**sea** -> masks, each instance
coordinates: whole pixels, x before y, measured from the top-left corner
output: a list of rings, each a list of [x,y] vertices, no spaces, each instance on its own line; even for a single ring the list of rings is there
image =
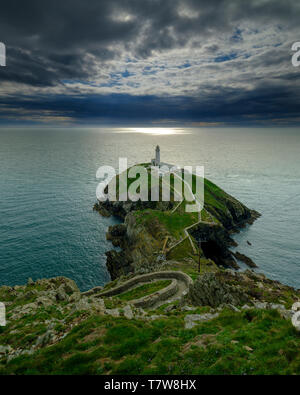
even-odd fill
[[[65,276],[75,280],[82,291],[107,283],[110,279],[106,266],[106,251],[113,248],[106,238],[107,227],[121,221],[116,218],[104,218],[92,209],[96,199],[96,190],[99,183],[96,174],[99,166],[113,166],[118,172],[119,158],[127,158],[129,165],[148,162],[153,158],[156,145],[160,146],[162,161],[182,166],[204,166],[205,176],[249,207],[259,211],[262,215],[253,225],[245,227],[234,237],[238,244],[237,250],[253,259],[258,266],[256,270],[293,287],[300,288],[300,139],[300,128],[226,128],[146,127],[136,128],[128,126],[111,128],[84,127],[52,128],[43,127],[27,128],[0,128],[0,285],[24,285],[30,277],[34,280],[59,276]],[[241,263],[241,271],[246,268]]]

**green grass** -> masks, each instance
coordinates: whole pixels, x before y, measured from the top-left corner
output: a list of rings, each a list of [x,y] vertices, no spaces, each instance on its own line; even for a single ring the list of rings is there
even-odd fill
[[[226,193],[217,186],[207,179],[205,179],[204,186],[204,196],[205,206],[210,212],[210,208],[214,208],[221,211],[225,215],[228,211],[228,209],[225,203],[224,204],[224,199],[226,199]]]
[[[128,301],[141,298],[142,297],[156,292],[166,287],[171,284],[171,280],[160,280],[142,285],[129,291],[119,295],[117,297],[123,301]]]
[[[222,211],[226,212],[226,205],[225,201],[229,199],[229,195],[216,185],[207,179],[204,179],[204,189],[205,201],[210,207],[210,205],[221,210]],[[150,175],[151,173],[149,167],[150,163],[144,163],[137,166],[145,167],[147,171],[148,176],[147,183],[149,191],[151,190],[151,180]],[[133,182],[139,179],[139,175],[135,178],[129,178],[128,175],[130,171],[130,167],[127,171],[127,189],[131,186]],[[194,173],[192,176],[192,189],[194,194],[197,194],[196,185],[197,176]],[[174,188],[174,177],[175,176],[171,175],[170,180],[171,194]],[[116,181],[117,197],[119,193],[119,174],[116,177]],[[184,188],[184,183],[182,183],[182,188]]]
[[[0,365],[0,373],[11,374],[158,374],[248,374],[300,374],[300,335],[295,331],[290,322],[282,319],[276,311],[254,310],[236,313],[225,309],[218,318],[198,325],[189,331],[184,329],[184,314],[178,310],[168,314],[166,318],[148,322],[103,316],[93,316],[78,325],[59,343],[37,352],[31,356],[20,356],[6,365]],[[205,308],[199,308],[197,312],[205,311]],[[93,340],[86,337],[94,334]]]
[[[233,205],[239,205],[240,203],[229,195],[216,185],[207,179],[204,179],[204,203],[206,210],[202,210],[202,220],[210,222],[213,221],[218,223],[224,221],[230,214],[228,208],[228,204],[229,200]],[[183,202],[179,207],[174,214],[163,212],[159,210],[152,210],[157,212],[152,215],[159,218],[160,222],[164,225],[171,235],[177,238],[182,236],[184,228],[198,221],[197,213],[186,213],[185,208],[186,204],[191,204],[191,202]],[[150,175],[149,164],[141,164],[141,166],[147,167],[148,180],[147,178],[148,197],[150,200],[151,192],[151,179]],[[174,177],[172,174],[170,178],[171,197],[170,201],[174,201]],[[194,194],[197,195],[196,184],[197,177],[194,173],[192,176],[192,189]],[[135,179],[131,178],[128,178],[127,183],[127,189],[140,177],[138,175]],[[119,176],[116,177],[117,197],[119,193]],[[157,208],[157,204],[153,201],[153,209]],[[160,202],[161,200],[161,186],[160,188]],[[178,202],[174,202],[174,207],[178,204]],[[182,183],[182,191],[184,188],[184,183]],[[130,170],[129,168],[127,171],[127,175]],[[207,210],[210,214],[210,215],[205,211]],[[177,184],[176,187],[178,189]]]
[[[184,213],[182,214],[175,212],[174,213],[158,211],[155,211],[151,214],[157,217],[160,223],[164,225],[166,229],[170,232],[171,235],[178,239],[182,236],[184,236],[183,230],[187,227],[192,225],[197,222],[198,218],[198,213]]]
[[[146,226],[146,228],[151,227],[153,219],[157,219],[159,222],[169,233],[171,235],[177,239],[179,239],[185,236],[184,229],[189,226],[192,225],[198,221],[198,213],[190,213],[182,212],[184,213],[176,212],[172,213],[169,211],[152,210],[148,209],[146,210],[136,211],[135,213],[137,220],[137,224],[142,224]]]
[[[196,261],[196,258],[193,252],[190,242],[188,238],[187,238],[179,244],[169,252],[168,251],[167,258],[169,260],[180,261],[184,259],[190,258]]]

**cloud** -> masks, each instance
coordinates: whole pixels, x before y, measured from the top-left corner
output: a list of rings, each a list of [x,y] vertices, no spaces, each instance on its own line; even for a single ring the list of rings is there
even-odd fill
[[[0,40],[7,45],[7,66],[0,68],[0,96],[2,104],[15,109],[14,116],[21,121],[26,116],[21,112],[25,105],[28,120],[32,109],[33,121],[38,119],[34,112],[39,105],[43,111],[53,111],[51,118],[91,122],[115,119],[140,122],[153,118],[195,122],[249,122],[249,116],[255,120],[293,119],[294,110],[300,104],[299,93],[299,70],[291,65],[291,44],[299,39],[298,28],[300,5],[297,0],[257,0],[250,2],[227,0],[118,0],[90,0],[86,2],[71,0],[45,2],[30,0],[22,3],[12,0],[1,6],[0,23]],[[0,120],[12,122],[12,111],[9,116],[3,108],[0,112]]]

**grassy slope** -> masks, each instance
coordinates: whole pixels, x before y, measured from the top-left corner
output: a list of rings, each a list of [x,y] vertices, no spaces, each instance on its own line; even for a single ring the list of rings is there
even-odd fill
[[[213,183],[206,178],[204,181],[204,199],[206,204],[208,208],[211,207],[216,208],[220,210],[225,213],[227,212],[227,208],[224,201],[229,197],[223,190]],[[192,189],[195,194],[196,192],[196,180],[197,176],[193,174],[192,179]],[[171,200],[172,200],[174,188],[174,178],[175,177],[171,176],[171,184],[170,182],[171,190]],[[149,168],[147,171],[149,176],[148,180],[148,184],[149,196],[150,196],[151,185],[150,174]],[[116,179],[117,197],[119,193],[119,176],[117,176]],[[128,178],[127,187],[129,188],[131,184],[136,180],[132,178]],[[139,164],[139,166],[143,166],[147,168],[150,164]],[[127,177],[130,170],[129,168],[127,171]]]
[[[19,348],[28,350],[36,342],[37,337],[47,332],[49,323],[53,323],[55,334],[61,339],[55,344],[36,350],[33,355],[22,355],[5,364],[5,360],[0,360],[0,374],[105,374],[109,373],[130,374],[283,374],[300,374],[300,335],[293,327],[290,320],[284,320],[276,310],[252,310],[236,312],[226,309],[222,310],[219,317],[188,330],[184,329],[184,317],[192,312],[182,312],[179,306],[170,312],[165,312],[165,305],[147,314],[163,314],[162,318],[155,320],[129,320],[124,317],[116,318],[89,310],[78,310],[73,312],[73,304],[61,300],[48,307],[40,306],[37,311],[28,311],[23,317],[11,319],[16,307],[21,306],[26,309],[26,305],[36,300],[40,292],[49,288],[35,284],[18,288],[18,297],[12,295],[12,289],[4,287],[0,288],[0,300],[12,303],[7,305],[8,326],[0,328],[0,345],[10,345],[15,351]],[[263,289],[251,285],[245,278],[239,285],[248,288],[252,295],[274,303],[283,302],[288,309],[298,297],[298,293],[286,287],[278,288],[278,284],[267,281]],[[106,307],[124,306],[123,301],[116,297],[105,300]],[[198,307],[192,314],[203,313],[209,311],[209,307]],[[226,283],[236,281],[233,275]],[[62,281],[56,280],[56,290]],[[109,306],[107,302],[110,302],[116,306]]]
[[[200,324],[191,330],[184,330],[184,318],[186,314],[179,309],[169,313],[163,312],[163,306],[154,314],[163,313],[166,317],[154,321],[128,320],[123,317],[115,318],[109,316],[93,315],[78,311],[70,315],[62,322],[66,315],[66,307],[64,302],[58,302],[56,306],[41,307],[36,314],[29,314],[4,328],[0,328],[0,344],[11,344],[14,348],[32,345],[38,336],[46,332],[47,328],[45,321],[57,319],[56,331],[62,333],[68,332],[67,336],[54,345],[38,350],[31,356],[20,356],[5,365],[0,363],[0,373],[35,374],[105,374],[109,373],[132,374],[273,374],[300,373],[300,337],[289,321],[282,319],[276,311],[254,310],[237,313],[225,309],[219,317],[209,322]],[[182,229],[195,221],[195,214],[185,214],[180,207],[179,213],[172,214],[156,210],[143,210],[143,216],[137,214],[141,221],[146,221],[154,215],[175,238],[182,237]],[[212,207],[226,213],[227,208],[224,202],[228,195],[210,181],[205,180],[205,200],[207,208]],[[185,262],[184,258],[195,259],[188,244],[184,243],[168,258],[182,260],[180,267],[172,268],[185,271],[195,279],[197,275],[197,268],[193,262]],[[118,298],[105,301],[107,308],[118,306],[125,302]],[[8,308],[8,312],[16,304],[26,304],[32,300],[21,298]],[[210,271],[213,265],[207,260],[200,261]],[[209,309],[204,307],[192,313],[204,313]]]
[[[198,218],[198,213],[185,213],[176,212],[172,213],[169,211],[165,211],[146,209],[148,210],[144,210],[136,211],[135,213],[138,223],[143,223],[147,228],[148,225],[154,217],[158,219],[159,223],[174,237],[179,240],[180,238],[185,236],[184,231],[185,228],[197,222]]]
[[[184,330],[184,313],[180,312],[171,313],[164,319],[147,322],[102,316],[92,316],[74,328],[60,343],[37,352],[32,356],[19,357],[10,362],[5,369],[0,369],[0,373],[33,374],[109,374],[253,374],[300,374],[300,338],[289,322],[281,319],[276,311],[267,311],[253,310],[240,313],[224,310],[219,317],[209,322],[201,324],[191,330]],[[199,308],[196,312],[205,312],[207,308]]]
[[[143,224],[147,228],[151,227],[154,219],[159,221],[160,224],[167,232],[171,236],[175,239],[179,240],[185,237],[184,229],[194,224],[198,221],[198,213],[189,213],[185,211],[186,201],[183,201],[174,213],[170,211],[163,211],[158,207],[155,209],[150,209],[136,210],[135,213],[138,223]],[[203,221],[219,223],[220,214],[224,216],[228,215],[228,209],[225,202],[231,197],[228,195],[221,189],[210,181],[206,179],[204,181],[204,193],[205,209],[202,210],[201,217]],[[148,176],[147,185],[149,198],[150,196],[151,184],[149,164],[139,164],[147,168]],[[192,188],[194,193],[196,193],[196,175],[192,175]],[[171,202],[173,198],[174,186],[174,177],[171,175]],[[177,254],[173,253],[173,259],[179,259],[178,257],[182,255],[181,247]],[[120,178],[116,176],[117,195],[118,197]],[[127,187],[129,187],[136,179],[129,178]],[[174,207],[178,206],[178,202],[174,202]],[[127,171],[127,177],[130,170],[129,168]]]

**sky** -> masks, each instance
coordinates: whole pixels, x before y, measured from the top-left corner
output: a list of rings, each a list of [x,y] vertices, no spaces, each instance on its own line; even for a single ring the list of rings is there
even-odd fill
[[[1,4],[0,17],[0,41],[6,45],[6,67],[0,67],[0,125],[52,125],[67,126],[80,125],[231,126],[300,126],[300,68],[292,65],[292,44],[300,40],[300,2],[296,0],[118,0],[54,0],[45,2],[40,0],[11,0]]]

